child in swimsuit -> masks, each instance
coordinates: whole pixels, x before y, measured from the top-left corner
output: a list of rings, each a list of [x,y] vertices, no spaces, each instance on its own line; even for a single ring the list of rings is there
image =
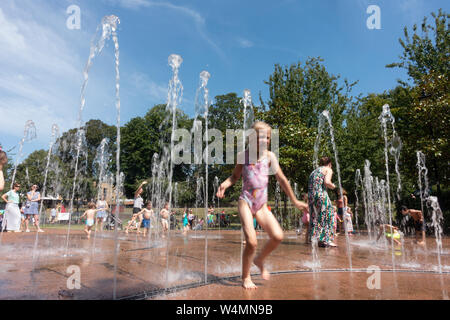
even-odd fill
[[[378,227],[378,231],[377,242],[381,236],[384,232],[384,236],[389,240],[392,238],[395,243],[400,246],[402,245],[400,241],[402,235],[400,231],[399,231],[397,227],[389,225],[390,224],[383,224],[375,223]]]
[[[169,204],[167,201],[164,207],[160,212],[161,217],[161,221],[163,230],[161,231],[166,232],[169,230],[169,226],[168,221],[170,213],[169,212]],[[163,237],[165,237],[164,234]]]
[[[309,212],[307,208],[304,208],[302,211],[302,222],[304,226],[305,227],[306,227],[305,239],[305,243],[309,243],[310,225],[310,216]],[[304,193],[302,196],[302,199],[306,204],[308,200],[308,194]]]
[[[242,286],[246,289],[255,289],[258,287],[251,281],[250,270],[252,262],[260,269],[263,279],[268,280],[271,276],[264,267],[264,261],[269,254],[279,245],[283,238],[283,232],[277,220],[269,210],[267,205],[269,174],[269,169],[273,172],[281,186],[296,207],[301,210],[308,208],[307,204],[297,200],[289,183],[279,166],[278,161],[275,155],[267,149],[270,140],[271,130],[270,126],[263,122],[255,122],[252,127],[256,135],[257,141],[256,153],[260,156],[256,162],[249,159],[249,149],[238,155],[238,159],[245,156],[245,164],[237,164],[231,176],[221,184],[216,196],[223,199],[226,190],[231,186],[237,182],[242,174],[243,180],[243,188],[238,203],[238,209],[243,231],[245,236],[245,248],[243,252],[242,277]],[[253,260],[257,244],[256,233],[253,223],[253,217],[255,217],[258,223],[268,234],[270,238],[258,256]]]
[[[86,216],[85,228],[84,231],[87,235],[88,240],[89,240],[92,227],[94,224],[95,220],[95,215],[97,211],[104,210],[102,209],[96,209],[96,207],[95,203],[91,202],[89,202],[88,205],[88,210],[86,210],[80,218],[81,219],[85,217]]]
[[[148,201],[145,208],[141,210],[138,214],[141,220],[142,220],[141,225],[144,229],[143,236],[145,237],[150,228],[151,218],[152,218],[154,213],[152,209],[152,205],[151,201]]]

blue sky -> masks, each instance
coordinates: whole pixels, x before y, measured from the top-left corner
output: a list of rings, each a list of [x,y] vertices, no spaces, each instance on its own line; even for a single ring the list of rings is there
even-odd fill
[[[247,88],[251,90],[255,103],[259,103],[259,91],[266,100],[269,92],[264,82],[273,71],[274,63],[285,65],[319,56],[323,58],[328,71],[353,81],[360,80],[353,94],[379,92],[395,87],[398,79],[407,79],[404,70],[384,68],[386,64],[397,61],[402,49],[397,40],[403,36],[403,27],[421,23],[423,17],[442,8],[448,12],[450,2],[442,0],[392,0],[388,1],[340,0],[297,1],[293,0],[254,0],[250,1],[222,0],[166,1],[154,0],[9,0],[0,2],[0,142],[7,151],[22,139],[24,123],[31,118],[37,125],[37,139],[24,145],[25,155],[37,149],[46,148],[50,140],[52,123],[58,124],[62,131],[75,127],[78,114],[82,72],[88,58],[90,43],[103,16],[114,14],[122,20],[118,32],[120,51],[121,97],[121,120],[122,124],[134,117],[141,116],[156,103],[166,103],[167,87],[171,72],[166,60],[170,54],[176,53],[184,57],[179,74],[185,90],[180,108],[192,116],[194,112],[193,102],[201,70],[208,70],[211,75],[208,85],[211,96],[233,92],[240,94]],[[96,58],[90,73],[83,119],[100,119],[109,124],[115,124],[116,115],[114,103],[114,62],[113,45],[110,41],[101,56]],[[366,27],[367,7],[374,4],[381,8],[381,30],[370,30]],[[81,9],[81,29],[72,31],[66,27],[67,7],[74,4]]]

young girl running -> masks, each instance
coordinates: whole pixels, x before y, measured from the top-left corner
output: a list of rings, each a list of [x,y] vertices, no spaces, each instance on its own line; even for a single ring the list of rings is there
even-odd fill
[[[271,127],[267,124],[263,122],[255,122],[252,127],[256,131],[257,143],[257,154],[259,158],[256,163],[250,163],[248,150],[244,151],[245,160],[244,164],[237,164],[231,176],[221,184],[217,193],[217,198],[223,198],[226,190],[240,179],[242,173],[243,181],[243,187],[241,195],[238,202],[238,209],[243,230],[246,242],[243,254],[242,277],[242,286],[246,289],[255,289],[258,287],[251,281],[250,270],[252,262],[260,269],[263,279],[269,280],[270,276],[269,272],[264,268],[264,261],[269,254],[279,245],[283,238],[283,232],[278,222],[269,210],[267,206],[268,195],[269,167],[275,174],[276,178],[283,189],[297,208],[301,210],[307,208],[307,204],[297,200],[289,183],[279,166],[276,156],[271,152],[267,150],[270,139],[271,131]],[[253,217],[256,217],[257,222],[268,234],[270,238],[258,256],[253,260],[257,244],[256,232],[253,225]],[[238,154],[238,159],[243,155]]]

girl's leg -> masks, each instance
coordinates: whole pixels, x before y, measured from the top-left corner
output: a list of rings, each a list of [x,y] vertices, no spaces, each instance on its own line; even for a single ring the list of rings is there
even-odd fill
[[[253,217],[249,207],[247,203],[243,200],[239,200],[238,205],[238,209],[241,222],[246,242],[245,247],[243,252],[242,263],[242,279],[243,283],[242,286],[246,289],[255,289],[258,287],[252,282],[250,274],[250,270],[252,263],[253,258],[256,251],[257,244],[256,233],[253,226]]]
[[[39,223],[39,215],[34,215],[35,223],[35,225],[38,231],[42,231],[41,230]]]
[[[128,233],[129,228],[133,222],[134,222],[136,218],[135,213],[134,215],[133,213],[132,218],[128,223],[127,228],[126,226],[125,232]]]
[[[25,222],[25,226],[26,230],[30,231],[29,230],[29,219],[30,215],[26,215],[26,217],[24,221]]]
[[[142,216],[137,217],[139,218],[139,221],[137,225],[137,233],[141,233],[140,229],[141,225],[143,219]]]
[[[280,244],[283,238],[283,232],[278,222],[271,212],[270,212],[265,204],[256,214],[256,218],[258,223],[268,234],[270,238],[263,248],[259,255],[255,258],[254,263],[260,268],[262,275],[263,279],[269,280],[270,276],[269,272],[264,268],[264,261],[269,254]]]

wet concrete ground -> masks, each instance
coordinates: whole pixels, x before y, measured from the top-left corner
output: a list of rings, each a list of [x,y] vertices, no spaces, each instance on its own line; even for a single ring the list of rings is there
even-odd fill
[[[0,299],[108,299],[119,298],[178,299],[277,299],[288,300],[311,299],[447,299],[450,283],[450,238],[443,239],[443,251],[441,255],[442,274],[439,273],[436,245],[434,238],[427,238],[427,248],[418,247],[411,238],[406,238],[403,250],[397,248],[392,252],[390,243],[377,245],[365,235],[351,237],[350,258],[347,252],[345,236],[339,236],[337,240],[338,248],[319,248],[317,254],[321,264],[313,262],[311,246],[304,244],[304,236],[298,236],[294,233],[286,233],[283,242],[267,259],[266,266],[273,273],[270,281],[261,280],[256,267],[251,268],[258,290],[251,291],[242,289],[240,281],[241,266],[241,231],[191,231],[186,235],[173,230],[169,238],[161,239],[152,234],[152,238],[144,238],[140,235],[118,231],[116,241],[114,231],[98,232],[88,240],[82,231],[71,230],[68,243],[66,230],[48,230],[44,233],[0,233]],[[368,266],[377,266],[380,270],[380,288],[369,289],[366,282],[374,273],[367,273]],[[72,289],[74,273],[79,267],[80,273],[81,289]],[[258,248],[262,247],[269,237],[264,233],[258,233]],[[117,244],[117,256],[113,251]],[[394,263],[396,272],[392,272]]]

